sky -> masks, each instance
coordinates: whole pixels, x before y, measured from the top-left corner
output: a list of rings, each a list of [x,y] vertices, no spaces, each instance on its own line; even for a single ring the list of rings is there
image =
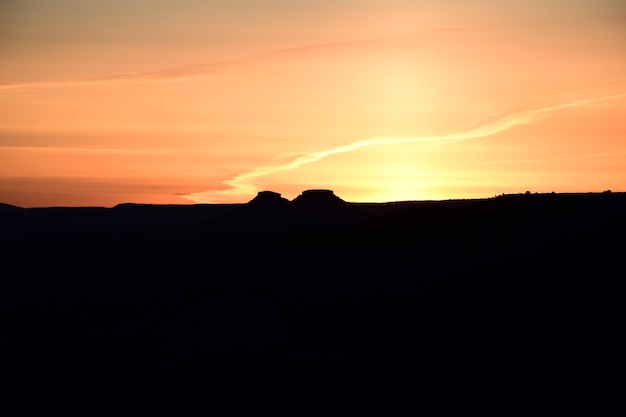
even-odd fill
[[[331,189],[345,201],[366,202],[484,198],[507,193],[626,191],[626,2],[615,0],[320,0],[314,2],[291,0],[0,0],[0,202],[25,207],[72,206],[111,206],[127,202],[159,204],[246,203],[262,190],[277,191],[290,200],[309,188]]]

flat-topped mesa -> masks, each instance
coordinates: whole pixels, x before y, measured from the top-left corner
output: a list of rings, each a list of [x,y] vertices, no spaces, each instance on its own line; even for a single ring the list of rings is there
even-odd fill
[[[291,202],[292,212],[295,217],[300,224],[309,227],[320,228],[335,227],[350,224],[364,219],[367,215],[359,209],[335,195],[333,191],[324,189],[312,189],[303,192]]]
[[[334,194],[333,190],[321,189],[304,190],[300,195],[293,200],[292,203],[297,206],[334,206],[347,204],[346,202]]]
[[[286,206],[289,202],[287,199],[282,197],[280,193],[275,192],[271,191],[259,191],[257,196],[248,202],[248,205],[251,206],[264,208],[281,207]]]

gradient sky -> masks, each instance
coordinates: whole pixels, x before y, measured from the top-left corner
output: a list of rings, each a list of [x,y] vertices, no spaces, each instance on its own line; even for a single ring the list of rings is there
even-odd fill
[[[273,190],[292,200],[305,189],[328,188],[347,201],[384,201],[490,197],[507,192],[571,192],[626,191],[626,3],[621,0],[383,0],[318,0],[314,2],[279,0],[106,0],[2,0],[0,10],[0,202],[24,206],[112,206],[119,203],[202,203],[247,202],[261,190]]]

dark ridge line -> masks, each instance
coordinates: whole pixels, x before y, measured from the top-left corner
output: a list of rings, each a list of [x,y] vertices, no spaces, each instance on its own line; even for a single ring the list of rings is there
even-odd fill
[[[606,190],[599,192],[543,192],[505,193],[488,197],[466,198],[436,199],[414,200],[397,200],[376,202],[372,201],[344,201],[349,204],[358,205],[383,205],[425,203],[471,202],[497,199],[510,197],[523,196],[584,196],[608,194],[626,194],[626,192]],[[126,202],[117,204],[111,207],[103,206],[44,206],[26,207],[0,202],[0,211],[17,209],[28,210],[55,209],[112,209],[130,207],[164,207],[177,208],[218,206],[229,207],[237,207],[244,206],[248,204],[260,195],[267,193],[275,194],[292,203],[297,197],[292,200],[285,199],[280,193],[269,190],[258,191],[257,196],[248,202],[236,203],[202,203],[184,204],[174,203],[170,204]],[[318,192],[329,192],[334,194],[333,190],[323,189],[312,189],[308,190],[304,190],[302,194]]]

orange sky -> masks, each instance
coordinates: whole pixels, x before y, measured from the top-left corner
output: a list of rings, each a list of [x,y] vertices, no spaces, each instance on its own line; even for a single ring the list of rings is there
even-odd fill
[[[274,190],[291,199],[309,188],[330,188],[347,201],[381,201],[489,197],[501,193],[550,192],[626,191],[626,4],[617,0],[589,0],[502,2],[483,0],[289,1],[111,0],[106,2],[82,0],[15,0],[0,4],[0,202],[26,207],[91,205],[110,206],[124,202],[158,203],[247,202],[260,190]]]

